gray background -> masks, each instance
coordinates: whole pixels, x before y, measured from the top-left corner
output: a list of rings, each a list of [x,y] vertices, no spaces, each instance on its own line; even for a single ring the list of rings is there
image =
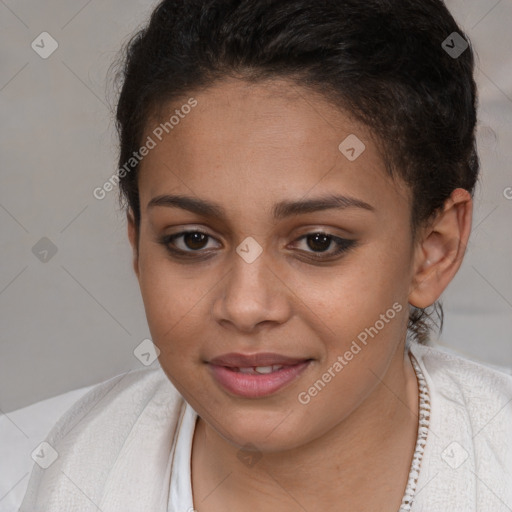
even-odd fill
[[[115,98],[105,77],[120,47],[149,14],[156,1],[70,1],[0,0],[0,76],[1,154],[0,223],[1,228],[0,309],[0,412],[8,412],[65,392],[98,382],[141,365],[132,352],[143,339],[150,337],[136,279],[133,273],[123,214],[118,210],[116,189],[100,202],[91,193],[116,171],[116,140],[111,107]],[[474,359],[512,367],[512,201],[503,194],[512,184],[512,16],[512,0],[451,0],[446,4],[471,39],[477,54],[476,80],[480,89],[478,140],[483,175],[476,191],[472,234],[463,266],[442,297],[446,316],[440,343]],[[30,45],[41,32],[48,32],[58,43],[58,48],[47,60],[40,57]],[[50,239],[58,251],[44,263],[31,250],[44,237]]]

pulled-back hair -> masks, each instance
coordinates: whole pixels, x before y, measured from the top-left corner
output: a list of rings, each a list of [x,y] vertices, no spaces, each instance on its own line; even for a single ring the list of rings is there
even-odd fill
[[[253,82],[284,78],[317,93],[367,126],[375,137],[387,171],[391,177],[399,177],[410,187],[412,194],[411,228],[413,239],[418,229],[438,211],[455,188],[464,188],[473,195],[479,168],[475,139],[476,111],[477,103],[473,51],[469,41],[441,0],[249,0],[164,0],[155,8],[147,25],[129,40],[122,54],[122,69],[118,75],[122,82],[116,116],[120,142],[119,169],[139,149],[149,117],[165,104],[188,97],[212,86],[217,81],[231,77]],[[437,312],[442,330],[443,312],[440,301],[425,309],[411,307],[408,332],[421,343],[428,343],[433,312]],[[132,210],[137,229],[141,220],[137,180],[138,164],[129,172],[120,173],[120,203]],[[470,45],[458,56],[448,53],[443,42],[454,48],[454,31]]]

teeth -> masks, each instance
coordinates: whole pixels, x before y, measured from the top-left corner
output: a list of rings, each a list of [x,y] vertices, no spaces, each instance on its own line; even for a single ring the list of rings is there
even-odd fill
[[[249,367],[241,368],[237,368],[236,372],[237,370],[241,373],[248,374],[268,374],[278,370],[282,368],[282,365],[273,365],[271,366]]]
[[[263,366],[259,367],[255,367],[255,370],[259,373],[263,374],[267,374],[272,372],[276,369],[275,368],[274,366]]]
[[[252,367],[248,367],[250,368],[238,368],[235,370],[241,373],[248,374],[253,374],[255,373]]]

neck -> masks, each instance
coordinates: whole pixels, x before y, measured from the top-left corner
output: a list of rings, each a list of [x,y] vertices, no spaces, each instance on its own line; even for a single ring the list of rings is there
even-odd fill
[[[416,376],[408,355],[403,356],[400,348],[385,375],[366,399],[344,420],[322,436],[306,444],[290,450],[264,454],[254,465],[246,465],[237,458],[238,448],[229,443],[199,417],[193,441],[192,471],[194,503],[201,510],[249,509],[254,511],[267,510],[272,506],[281,511],[297,510],[298,503],[307,510],[316,510],[323,506],[328,509],[343,502],[343,510],[363,509],[381,510],[384,502],[391,512],[398,510],[406,485],[417,437],[419,406]]]

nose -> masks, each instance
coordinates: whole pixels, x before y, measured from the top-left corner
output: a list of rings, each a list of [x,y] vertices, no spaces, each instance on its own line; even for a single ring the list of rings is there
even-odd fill
[[[291,300],[292,293],[272,265],[264,250],[255,260],[250,263],[234,252],[232,268],[217,290],[218,295],[215,299],[213,313],[215,320],[224,326],[245,333],[251,333],[267,324],[282,324],[289,318],[292,309]]]

